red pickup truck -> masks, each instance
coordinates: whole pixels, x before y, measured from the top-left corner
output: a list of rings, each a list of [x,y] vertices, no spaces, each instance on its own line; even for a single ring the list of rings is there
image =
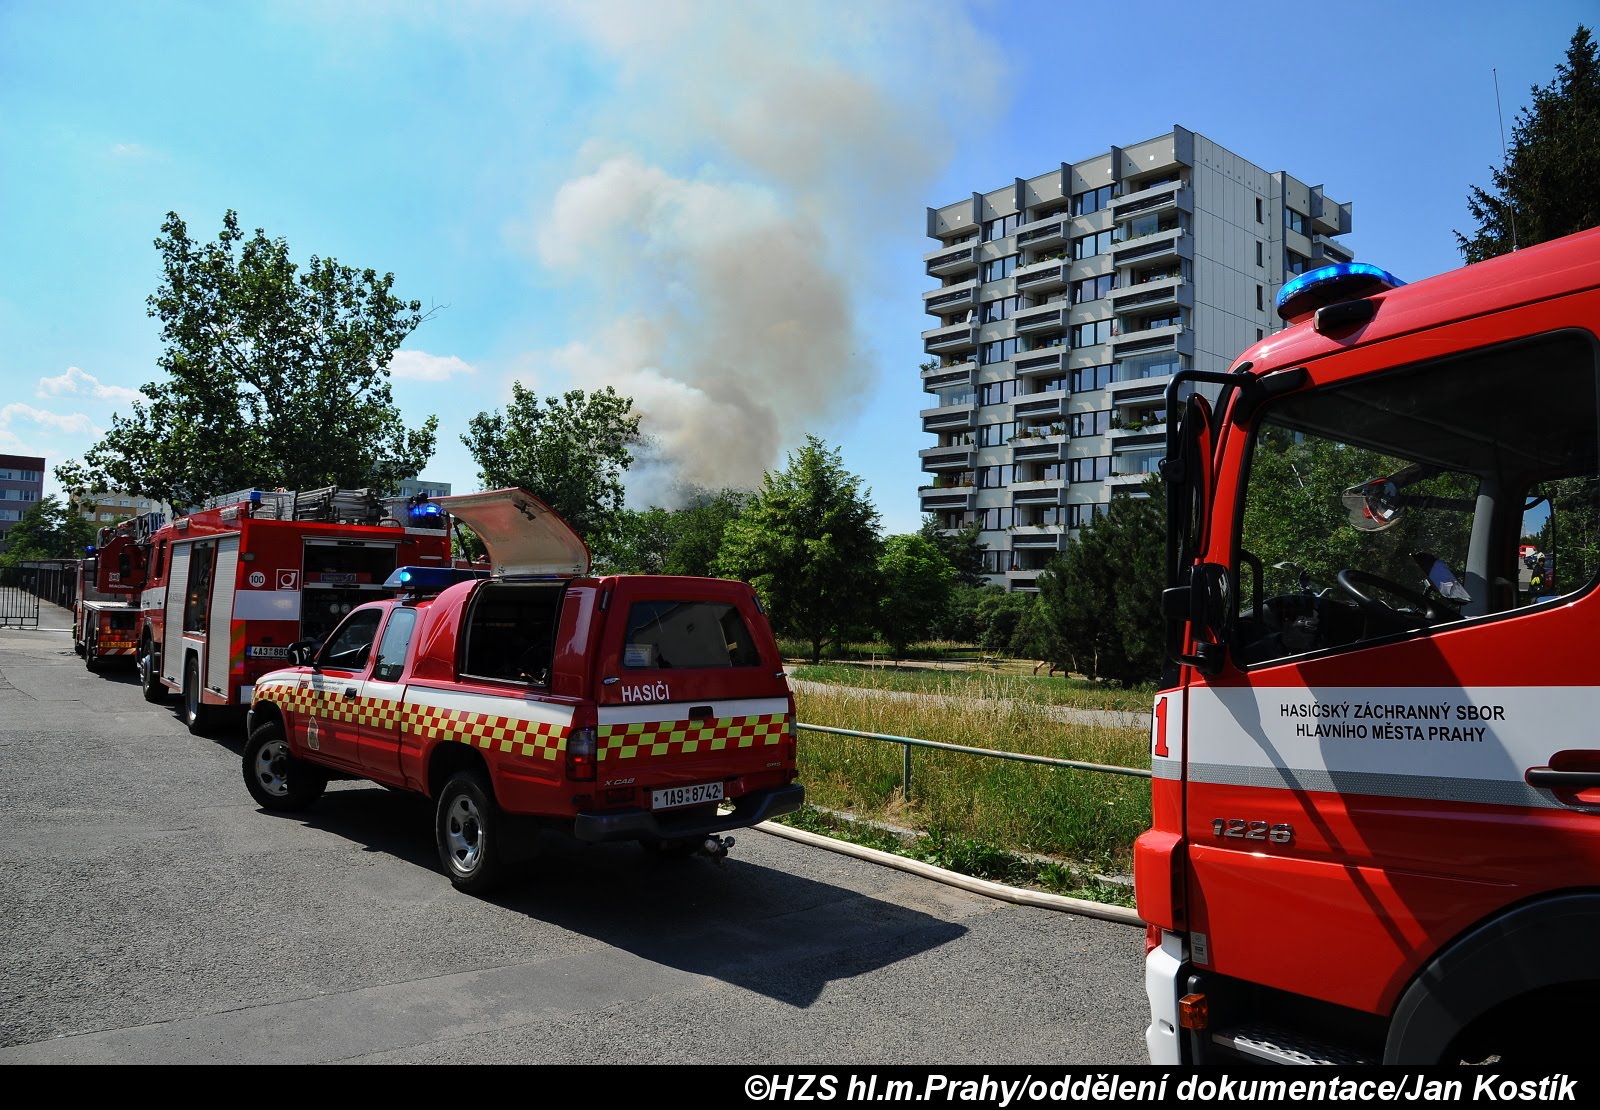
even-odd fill
[[[805,801],[797,776],[794,705],[774,638],[753,591],[745,582],[674,576],[589,576],[589,550],[564,521],[528,492],[513,489],[439,499],[439,503],[482,537],[490,556],[488,573],[437,567],[401,568],[390,581],[407,594],[355,607],[324,643],[293,645],[294,666],[264,676],[256,682],[242,767],[249,792],[265,810],[295,810],[315,802],[331,778],[360,778],[434,798],[436,841],[444,869],[458,889],[481,894],[496,885],[538,827],[557,827],[584,841],[619,841],[723,855],[733,840],[719,834],[794,811]]]

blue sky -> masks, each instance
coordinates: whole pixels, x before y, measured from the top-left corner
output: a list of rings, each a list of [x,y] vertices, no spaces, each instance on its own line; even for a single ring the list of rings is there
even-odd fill
[[[229,207],[305,259],[313,253],[396,274],[396,292],[439,308],[406,342],[395,364],[395,395],[410,424],[439,415],[440,447],[423,474],[475,490],[476,471],[459,438],[472,414],[505,404],[514,378],[541,394],[612,384],[635,398],[656,447],[629,479],[632,504],[668,501],[677,483],[754,485],[810,432],[836,448],[870,488],[887,532],[916,529],[922,362],[924,210],[1184,125],[1270,170],[1282,169],[1354,205],[1354,252],[1411,281],[1460,265],[1452,231],[1467,228],[1466,194],[1500,158],[1495,71],[1508,132],[1532,85],[1548,84],[1575,28],[1600,14],[1593,3],[1347,3],[1300,9],[1265,3],[746,2],[342,3],[7,2],[0,20],[0,451],[46,455],[51,464],[79,455],[154,376],[160,337],[144,306],[160,275],[154,242],[166,211],[178,211],[196,238],[214,236]]]

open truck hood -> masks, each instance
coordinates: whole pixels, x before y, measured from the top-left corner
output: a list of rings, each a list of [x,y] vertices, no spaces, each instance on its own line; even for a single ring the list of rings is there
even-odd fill
[[[512,488],[469,494],[439,497],[432,500],[472,529],[484,541],[495,576],[578,576],[588,573],[591,555],[585,543],[560,516],[527,490]]]

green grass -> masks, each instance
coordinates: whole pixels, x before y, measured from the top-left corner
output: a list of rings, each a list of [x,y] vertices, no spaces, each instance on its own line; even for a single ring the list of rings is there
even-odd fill
[[[1115,873],[1129,868],[1133,839],[1150,824],[1148,779],[1056,768],[926,749],[913,749],[910,797],[901,794],[903,746],[889,742],[802,731],[799,756],[801,780],[816,805],[926,832],[953,858],[982,851],[961,847],[968,843],[1018,855],[1041,854],[1071,861],[1079,869]],[[1064,723],[1049,717],[1047,706],[1018,699],[888,699],[860,689],[840,687],[795,694],[800,722],[1119,766],[1149,768],[1147,729]]]
[[[1031,664],[1020,670],[1016,664],[995,669],[984,667],[966,670],[892,666],[862,666],[845,663],[798,665],[793,673],[796,679],[864,689],[905,691],[1069,707],[1151,712],[1154,688],[1119,689],[1083,679],[1030,674]]]

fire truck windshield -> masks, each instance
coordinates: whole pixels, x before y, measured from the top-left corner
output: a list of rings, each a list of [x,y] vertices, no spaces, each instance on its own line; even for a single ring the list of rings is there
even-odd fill
[[[1570,333],[1556,335],[1303,390],[1263,407],[1255,425],[1234,571],[1238,603],[1232,631],[1235,658],[1244,666],[1410,634],[1535,603],[1550,594],[1551,574],[1534,578],[1518,550],[1525,542],[1553,555],[1566,592],[1586,587],[1600,561],[1600,513],[1597,509],[1596,359],[1592,340]]]

